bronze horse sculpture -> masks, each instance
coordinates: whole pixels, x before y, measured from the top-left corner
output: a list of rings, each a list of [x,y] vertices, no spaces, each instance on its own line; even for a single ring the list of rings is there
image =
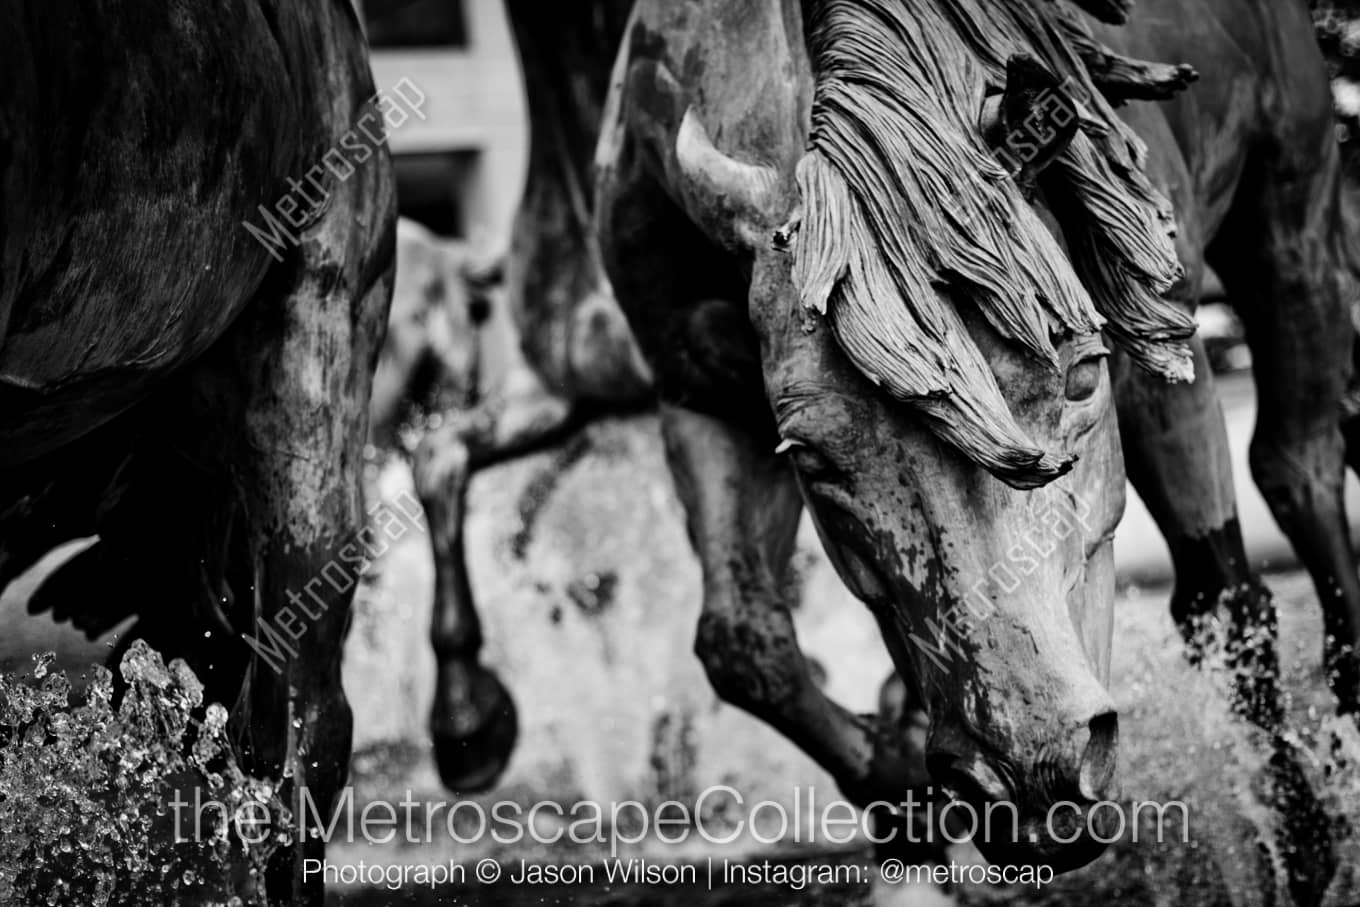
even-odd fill
[[[601,294],[603,261],[657,383],[669,454],[705,574],[705,606],[695,647],[719,693],[797,740],[858,800],[893,799],[910,779],[899,727],[849,714],[818,691],[800,654],[779,588],[799,510],[807,502],[841,575],[878,616],[895,660],[933,716],[928,761],[933,777],[975,803],[1016,802],[1031,821],[1061,796],[1088,803],[1113,789],[1117,725],[1107,690],[1110,581],[1107,539],[1121,510],[1123,464],[1168,540],[1177,574],[1171,609],[1196,654],[1204,618],[1226,616],[1240,712],[1276,736],[1282,730],[1270,596],[1246,564],[1220,418],[1204,355],[1187,318],[1207,256],[1244,308],[1263,395],[1252,472],[1318,585],[1328,617],[1330,678],[1342,711],[1354,711],[1354,586],[1341,502],[1342,420],[1350,373],[1349,282],[1325,74],[1304,11],[1292,7],[1189,14],[1160,0],[1119,30],[1091,26],[1063,4],[811,2],[764,11],[718,1],[697,5],[641,4],[623,42],[600,143],[599,247],[587,229],[589,170],[580,140],[599,111],[601,25],[619,21],[582,14],[575,26],[511,4],[529,87],[535,159],[512,262],[511,297],[521,310],[547,297],[538,321],[521,319],[529,362],[548,360],[527,417],[501,410],[449,425],[422,441],[415,474],[431,518],[438,573],[434,631],[441,671],[433,722],[443,778],[454,789],[484,788],[499,775],[514,739],[513,709],[500,683],[476,661],[481,640],[461,552],[461,496],[471,469],[540,442],[610,400],[580,389],[607,387],[632,406],[645,379]],[[989,575],[1032,533],[1055,497],[1083,515],[1083,533],[1053,546],[1013,590]],[[1061,847],[1032,825],[1022,839],[982,842],[990,858],[1077,866],[1100,850],[1086,839]],[[1191,73],[1134,57],[1186,60],[1215,77],[1168,103],[1127,107],[1128,133],[1106,103],[1172,97]],[[1073,93],[1076,130],[1033,116],[1035,100]],[[1101,321],[1113,345],[1108,379],[1096,330]],[[1331,873],[1325,856],[1298,880],[1304,887]],[[949,166],[915,152],[943,142]],[[943,664],[928,657],[922,639],[953,652]],[[1089,3],[1105,19],[1123,18],[1120,5]],[[943,52],[958,70],[930,71]],[[1282,784],[1301,784],[1286,764]]]
[[[352,727],[338,672],[353,583],[314,585],[323,569],[345,557],[363,524],[359,479],[370,381],[389,303],[395,216],[394,187],[360,21],[348,0],[233,0],[215,5],[135,0],[33,3],[7,0],[0,7],[6,50],[0,63],[0,587],[56,545],[95,534],[99,540],[51,573],[29,603],[95,635],[136,614],[133,631],[170,656],[184,656],[206,684],[208,698],[232,705],[232,728],[252,771],[282,780],[289,801],[304,789],[326,811],[347,776]],[[281,848],[271,860],[266,881],[271,901],[320,904],[321,884],[302,880],[302,860],[322,856],[323,842],[312,837]],[[271,669],[242,640],[287,616],[290,645]],[[292,604],[306,589],[314,592],[305,617]]]
[[[1099,854],[1087,809],[1115,793],[1118,731],[1108,680],[1113,584],[1111,538],[1123,506],[1122,465],[1101,325],[1160,380],[1187,378],[1192,322],[1160,298],[1179,278],[1167,208],[1144,178],[1136,139],[1112,116],[1048,11],[1038,4],[828,2],[753,11],[711,3],[700,17],[660,3],[639,5],[616,71],[616,91],[602,129],[597,220],[613,287],[658,378],[664,437],[706,580],[698,650],[720,695],[764,717],[807,750],[860,802],[889,799],[904,786],[898,759],[861,722],[828,700],[812,682],[778,591],[799,515],[806,504],[841,580],[872,610],[897,668],[931,715],[926,761],[932,778],[978,809],[1011,803],[1014,822],[975,839],[993,862],[1073,868]],[[997,163],[987,137],[1044,117],[1038,101],[1074,80],[1090,106],[1047,129],[1013,172]],[[1053,534],[1021,583],[1003,586],[995,571],[1037,527],[1054,496],[1086,515],[1078,531]],[[1073,251],[1071,265],[1024,190],[1046,164],[1043,192]],[[944,636],[959,646],[947,662],[923,658],[914,639]],[[1058,802],[1076,804],[1071,829],[1051,822]]]
[[[508,320],[519,338],[508,351],[507,376],[494,394],[480,368],[477,341],[464,341],[452,354],[440,351],[427,332],[393,329],[378,369],[378,383],[389,390],[373,403],[375,425],[395,420],[403,399],[425,397],[430,366],[448,395],[471,404],[419,438],[412,455],[413,480],[429,525],[436,580],[431,638],[439,668],[430,723],[442,780],[452,790],[485,790],[501,775],[518,734],[514,703],[498,678],[479,663],[482,638],[464,553],[464,514],[468,483],[475,472],[563,439],[597,413],[629,411],[654,405],[651,375],[614,300],[590,222],[593,205],[592,159],[609,80],[609,65],[629,16],[632,0],[546,5],[527,0],[507,0],[506,7],[522,63],[531,123],[528,175],[503,273]],[[463,307],[496,305],[475,287],[459,287],[447,278],[426,281],[422,294],[439,296],[454,322],[472,327],[486,316]],[[494,269],[481,264],[473,283],[483,287]],[[402,354],[394,343],[407,335],[412,353]]]

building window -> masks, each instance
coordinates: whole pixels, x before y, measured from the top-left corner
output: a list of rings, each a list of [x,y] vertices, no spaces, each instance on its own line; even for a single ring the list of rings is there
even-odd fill
[[[468,226],[467,205],[472,201],[469,197],[469,184],[475,182],[478,160],[477,152],[401,154],[394,156],[399,211],[402,216],[418,221],[437,234],[452,237],[464,237]]]
[[[467,23],[463,1],[459,0],[364,0],[363,4],[370,45],[375,48],[464,48],[468,46]]]

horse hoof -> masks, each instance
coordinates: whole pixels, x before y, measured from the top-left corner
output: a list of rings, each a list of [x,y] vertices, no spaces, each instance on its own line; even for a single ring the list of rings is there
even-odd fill
[[[473,793],[489,790],[495,785],[507,766],[518,736],[517,711],[509,692],[494,673],[477,664],[455,662],[440,669],[431,723],[437,766],[443,785],[451,791]]]

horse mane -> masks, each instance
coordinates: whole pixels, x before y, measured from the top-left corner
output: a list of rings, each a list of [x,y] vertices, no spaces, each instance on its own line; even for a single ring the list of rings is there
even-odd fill
[[[794,252],[793,274],[803,305],[826,315],[838,342],[859,370],[894,396],[918,408],[936,432],[974,461],[1016,487],[1038,487],[1070,469],[1071,459],[1042,450],[1015,421],[988,365],[964,326],[955,301],[968,298],[995,329],[1056,371],[1059,367],[1054,335],[1094,333],[1104,327],[1138,364],[1172,380],[1190,380],[1194,371],[1185,341],[1194,331],[1193,319],[1161,297],[1182,274],[1172,243],[1174,225],[1169,205],[1152,187],[1143,171],[1146,149],[1101,96],[1084,61],[1100,45],[1076,43],[1075,11],[1061,10],[1056,0],[810,0],[805,28],[815,81],[809,149],[796,168],[803,209]],[[986,95],[1005,84],[1008,58],[1027,54],[1052,73],[1078,102],[1081,129],[1043,175],[1042,187],[1070,247],[1069,258],[991,149],[978,122]]]

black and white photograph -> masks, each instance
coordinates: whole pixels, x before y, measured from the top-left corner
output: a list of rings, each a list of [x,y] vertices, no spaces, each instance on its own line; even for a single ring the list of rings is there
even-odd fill
[[[1360,1],[1307,0],[0,0],[0,907],[1360,907]]]

